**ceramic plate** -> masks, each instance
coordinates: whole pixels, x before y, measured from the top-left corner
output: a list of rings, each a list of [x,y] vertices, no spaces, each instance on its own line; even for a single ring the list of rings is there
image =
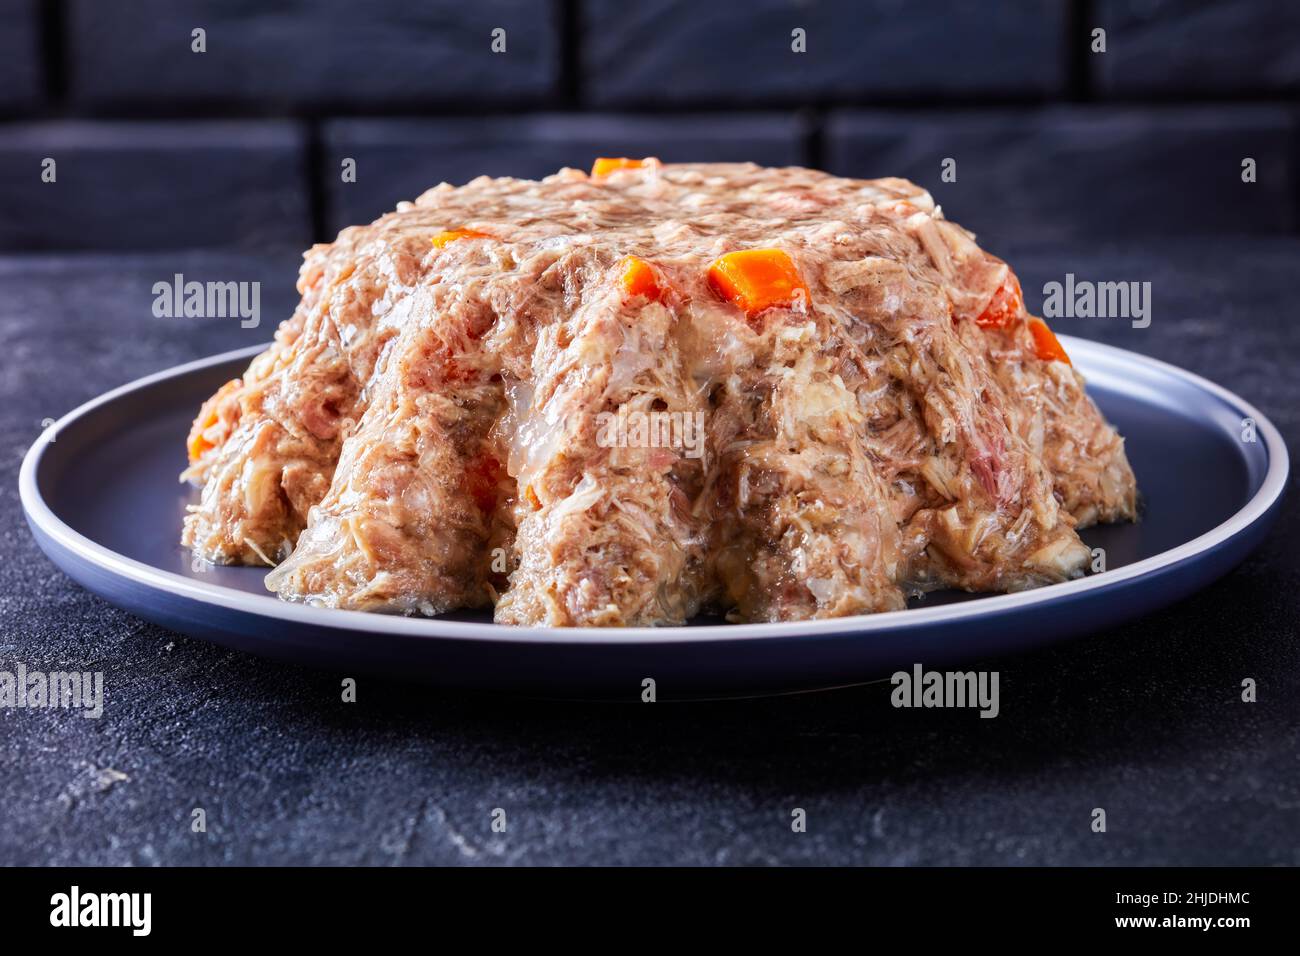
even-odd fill
[[[1144,503],[1141,522],[1090,529],[1081,535],[1089,546],[1105,548],[1107,570],[1074,581],[1011,595],[931,594],[901,612],[799,623],[735,625],[704,618],[685,628],[593,630],[513,628],[494,624],[485,612],[421,619],[284,604],[263,588],[264,569],[211,567],[196,571],[178,542],[182,516],[198,491],[177,481],[189,425],[200,403],[222,383],[240,374],[261,346],[221,355],[148,376],[81,406],[50,427],[27,453],[19,480],[24,511],[41,548],[72,578],[110,602],[170,629],[241,650],[356,674],[375,673],[443,685],[540,695],[640,699],[643,679],[654,678],[658,699],[762,694],[840,686],[877,679],[918,662],[928,666],[1039,646],[1112,626],[1183,598],[1228,571],[1259,543],[1277,512],[1288,473],[1288,453],[1275,427],[1245,401],[1208,381],[1163,363],[1096,343],[1064,336],[1063,341],[1104,415],[1124,433]],[[1255,441],[1243,441],[1243,420],[1253,419]]]

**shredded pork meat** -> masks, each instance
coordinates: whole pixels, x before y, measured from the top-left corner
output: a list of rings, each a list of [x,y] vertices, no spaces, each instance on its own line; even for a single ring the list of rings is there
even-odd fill
[[[1090,554],[1076,533],[1079,526],[1135,518],[1137,488],[1119,437],[1086,395],[1081,375],[1038,341],[1009,268],[942,215],[927,192],[902,179],[850,180],[803,169],[645,161],[595,177],[569,168],[540,182],[481,178],[461,188],[440,185],[378,220],[308,250],[299,280],[302,300],[269,349],[203,406],[190,437],[191,464],[182,477],[203,487],[183,530],[183,543],[216,563],[276,564],[266,583],[284,598],[334,607],[430,614],[490,605],[501,623],[569,626],[672,625],[712,608],[737,621],[781,621],[901,609],[907,595],[940,587],[1009,592],[1081,575]],[[807,293],[755,311],[728,299],[709,271],[721,255],[751,249],[774,250],[792,265]],[[633,284],[628,256],[645,266]]]

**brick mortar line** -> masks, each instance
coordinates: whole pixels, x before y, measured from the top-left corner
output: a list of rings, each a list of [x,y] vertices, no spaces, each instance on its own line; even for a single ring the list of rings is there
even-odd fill
[[[1221,93],[1209,99],[1148,93],[1075,101],[1066,99],[989,97],[982,100],[867,100],[861,101],[811,100],[803,104],[777,100],[769,103],[724,104],[716,101],[657,107],[579,107],[554,104],[497,109],[488,103],[462,107],[399,108],[373,112],[359,109],[307,109],[280,113],[260,112],[206,103],[188,108],[160,105],[158,109],[84,111],[48,108],[44,111],[0,113],[0,122],[40,123],[45,122],[127,123],[140,122],[239,122],[322,123],[330,121],[375,120],[500,120],[551,115],[568,118],[652,119],[726,114],[738,118],[816,116],[847,112],[915,115],[919,117],[974,116],[982,112],[1022,111],[1045,114],[1062,108],[1101,115],[1110,110],[1145,110],[1157,115],[1183,110],[1226,108],[1225,115],[1232,115],[1234,108],[1300,109],[1296,94],[1259,92]]]
[[[38,47],[36,54],[41,64],[45,94],[53,107],[61,105],[67,93],[71,60],[67,58],[66,11],[64,0],[32,0],[38,19]]]
[[[304,125],[304,144],[302,170],[306,180],[304,186],[307,197],[310,234],[313,242],[328,242],[332,237],[328,236],[332,213],[329,190],[326,185],[327,161],[322,124],[317,121],[306,121]]]
[[[1066,71],[1066,100],[1073,102],[1090,102],[1093,96],[1092,69],[1089,46],[1094,16],[1094,8],[1091,0],[1072,0],[1066,14],[1066,47],[1064,52]]]
[[[583,98],[582,77],[581,11],[577,0],[560,0],[555,10],[558,18],[559,68],[559,92],[561,100],[567,105],[576,108]]]

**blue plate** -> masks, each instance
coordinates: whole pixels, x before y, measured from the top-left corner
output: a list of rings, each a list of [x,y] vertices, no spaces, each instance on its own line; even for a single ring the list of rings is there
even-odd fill
[[[712,618],[684,628],[593,630],[516,628],[494,625],[486,613],[461,613],[427,620],[285,604],[264,591],[262,569],[194,568],[178,541],[182,515],[198,492],[177,482],[190,421],[200,403],[225,381],[241,373],[259,347],[220,355],[141,379],[77,408],[45,432],[27,454],[20,475],[21,498],[30,527],[45,553],[76,581],[124,609],[176,631],[249,652],[355,673],[374,673],[439,684],[540,695],[640,699],[644,678],[655,679],[658,699],[750,695],[842,686],[872,680],[919,662],[927,666],[1042,645],[1110,626],[1178,600],[1232,569],[1261,541],[1278,510],[1288,472],[1288,454],[1275,427],[1245,401],[1208,381],[1163,363],[1068,336],[1064,342],[1105,416],[1123,432],[1145,506],[1140,523],[1089,529],[1083,540],[1106,551],[1108,570],[1078,580],[1013,595],[931,594],[903,612],[785,624],[728,625]],[[1253,420],[1255,441],[1242,440],[1245,419]]]

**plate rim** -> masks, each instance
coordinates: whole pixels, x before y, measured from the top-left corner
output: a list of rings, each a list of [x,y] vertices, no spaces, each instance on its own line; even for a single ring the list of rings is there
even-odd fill
[[[271,343],[249,346],[180,364],[130,381],[75,407],[42,432],[24,456],[18,479],[21,504],[31,525],[67,551],[112,575],[126,578],[149,589],[211,606],[216,610],[289,621],[308,627],[421,639],[511,643],[523,641],[569,645],[712,643],[745,640],[892,632],[995,615],[1101,591],[1189,561],[1229,541],[1269,514],[1285,492],[1289,470],[1289,454],[1279,429],[1251,403],[1218,384],[1172,364],[1111,345],[1064,334],[1063,343],[1086,370],[1089,358],[1136,364],[1185,381],[1253,419],[1269,461],[1259,488],[1233,516],[1187,542],[1113,571],[1020,592],[989,595],[974,601],[835,618],[787,622],[660,627],[593,628],[521,626],[394,615],[298,604],[199,581],[140,562],[100,545],[67,525],[46,502],[35,479],[40,462],[62,428],[129,393],[220,364],[261,354]]]

